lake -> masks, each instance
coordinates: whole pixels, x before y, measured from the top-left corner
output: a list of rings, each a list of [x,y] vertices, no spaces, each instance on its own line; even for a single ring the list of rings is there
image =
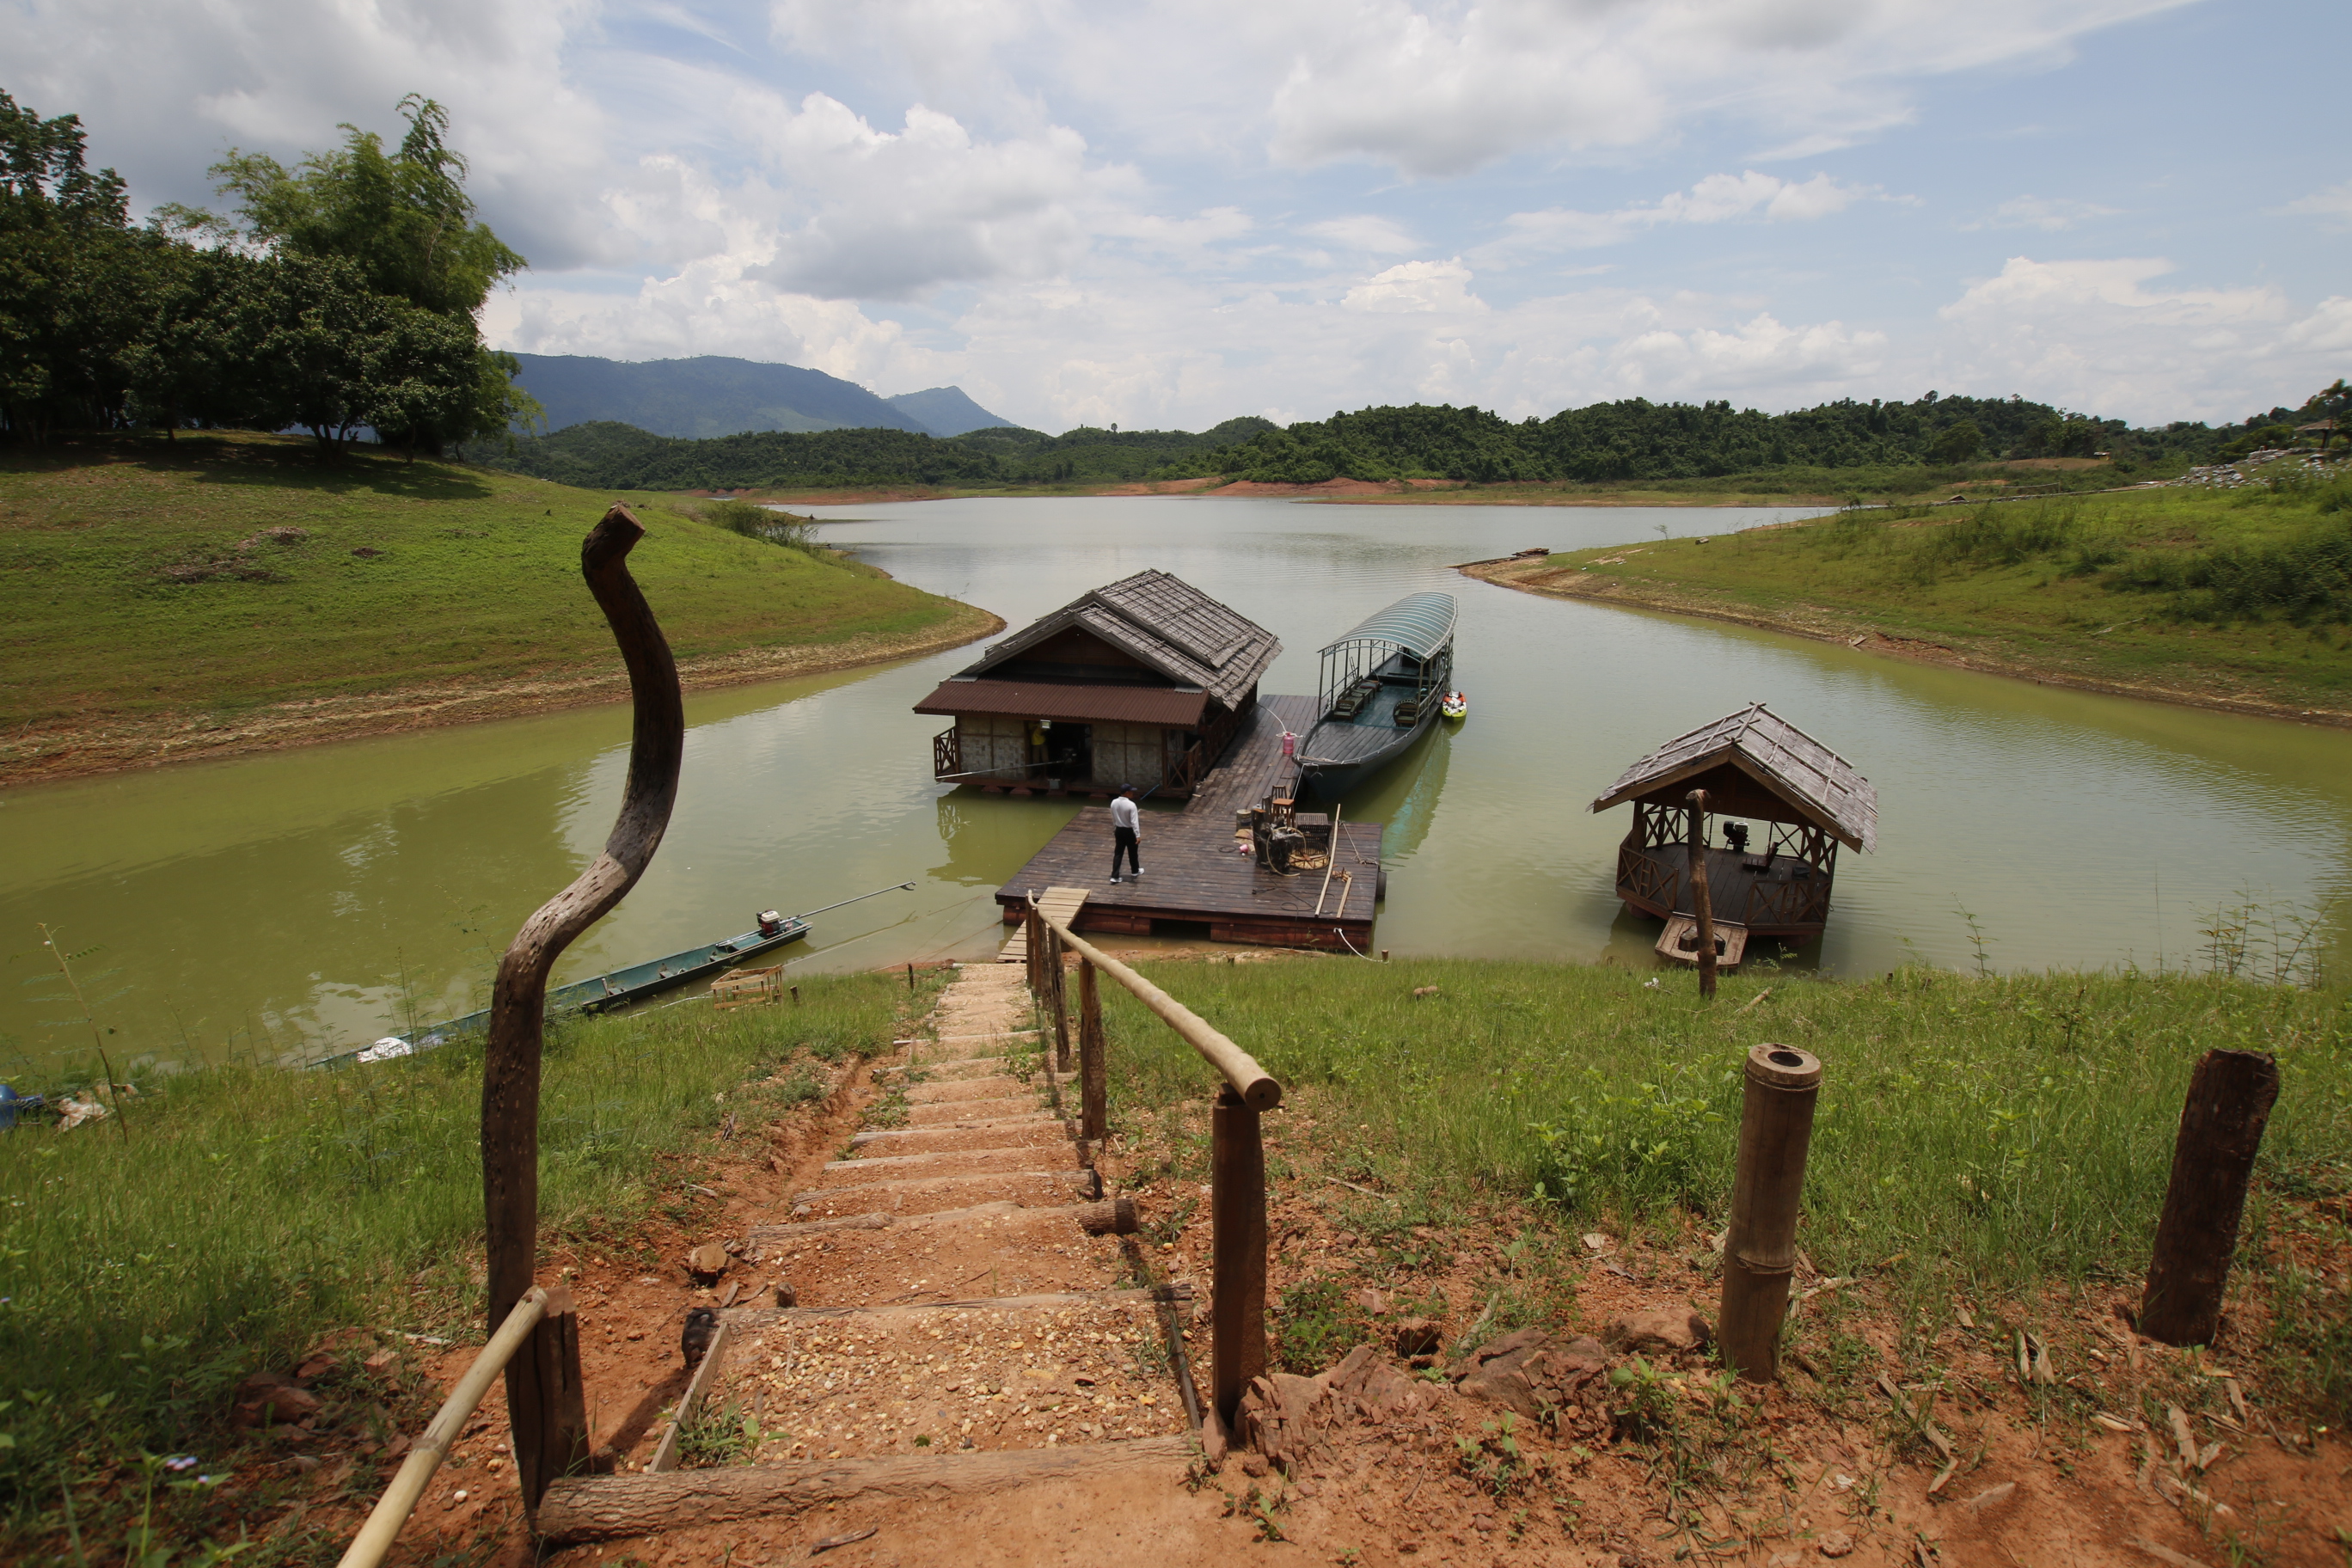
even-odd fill
[[[1275,630],[1286,645],[1263,689],[1312,693],[1319,646],[1403,593],[1441,588],[1462,602],[1456,668],[1474,711],[1348,799],[1349,819],[1384,822],[1391,883],[1376,941],[1395,952],[1650,963],[1654,928],[1624,916],[1611,892],[1615,850],[1630,815],[1587,808],[1629,763],[1675,734],[1759,699],[1850,759],[1879,790],[1880,850],[1843,856],[1828,934],[1793,961],[1849,976],[1911,960],[1972,969],[1979,960],[1999,967],[2202,965],[2216,912],[2252,903],[2270,921],[2313,915],[2341,933],[2352,823],[2352,734],[1927,668],[1747,628],[1524,595],[1461,578],[1449,564],[1538,545],[1562,548],[1729,531],[1801,513],[1778,510],[1377,506],[1160,497],[982,500],[818,509],[826,540],[912,584],[987,607],[1016,627],[1096,585],[1148,567],[1174,573]],[[0,795],[0,1068],[84,1055],[90,1036],[44,974],[38,921],[76,952],[116,1058],[299,1058],[481,1005],[494,957],[528,913],[587,862],[608,833],[626,766],[627,709],[613,706],[9,791]],[[931,780],[929,739],[945,722],[909,710],[977,646],[914,661],[689,697],[686,771],[669,837],[639,889],[565,957],[561,981],[744,930],[759,908],[800,910],[912,878],[919,886],[820,917],[792,973],[984,954],[1002,936],[991,896],[1076,807],[943,788]]]

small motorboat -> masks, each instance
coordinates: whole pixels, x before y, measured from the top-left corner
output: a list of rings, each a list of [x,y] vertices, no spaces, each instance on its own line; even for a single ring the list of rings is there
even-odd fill
[[[1446,693],[1440,702],[1440,716],[1450,721],[1460,721],[1465,718],[1468,710],[1468,700],[1465,693],[1456,689]]]

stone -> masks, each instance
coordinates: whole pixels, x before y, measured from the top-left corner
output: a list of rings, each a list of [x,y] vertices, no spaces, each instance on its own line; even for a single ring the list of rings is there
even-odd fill
[[[2016,1490],[2016,1482],[2005,1481],[1989,1488],[1969,1499],[1962,1505],[1973,1514],[1979,1514],[2010,1500]]]
[[[1426,985],[1413,988],[1411,995],[1417,1000],[1441,995],[1440,988],[1434,985]]]
[[[1822,1556],[1832,1559],[1845,1557],[1855,1550],[1855,1542],[1849,1533],[1841,1530],[1832,1530],[1822,1534],[1816,1541],[1816,1549]]]
[[[780,1282],[774,1286],[775,1305],[782,1310],[795,1307],[797,1300],[796,1289],[789,1283]]]
[[[1382,1314],[1386,1309],[1385,1298],[1381,1291],[1370,1288],[1358,1292],[1355,1299],[1357,1305],[1366,1312],[1375,1315]]]
[[[1417,1408],[1423,1401],[1413,1381],[1398,1371],[1370,1345],[1359,1345],[1340,1363],[1315,1379],[1328,1390],[1331,1417],[1336,1420],[1355,1419],[1385,1422]]]
[[[289,1382],[280,1373],[260,1373],[248,1377],[240,1387],[235,1415],[236,1425],[247,1427],[297,1424],[316,1414],[322,1404],[317,1395]]]
[[[1438,1349],[1442,1339],[1442,1329],[1435,1321],[1424,1318],[1404,1320],[1396,1326],[1393,1342],[1397,1355],[1408,1358],[1432,1353]]]
[[[1276,1373],[1254,1379],[1241,1402],[1235,1421],[1241,1445],[1264,1456],[1267,1461],[1291,1473],[1300,1467],[1322,1435],[1329,1404],[1329,1387],[1318,1380],[1286,1373]]]
[[[706,1243],[690,1250],[687,1256],[686,1266],[688,1273],[699,1283],[707,1284],[714,1282],[726,1272],[732,1259],[723,1245],[717,1243]]]
[[[379,1351],[366,1358],[362,1363],[363,1369],[372,1375],[380,1377],[388,1373],[397,1366],[399,1359],[397,1352],[386,1349]]]
[[[1529,1328],[1488,1343],[1455,1363],[1452,1371],[1456,1393],[1465,1398],[1496,1405],[1532,1421],[1550,1412],[1560,1415],[1565,1428],[1577,1436],[1598,1431],[1606,1418],[1608,1356],[1605,1347],[1586,1336],[1561,1342],[1545,1330]]]
[[[1702,1348],[1713,1341],[1712,1330],[1701,1314],[1688,1310],[1636,1311],[1612,1321],[1603,1336],[1610,1348],[1631,1353],[1647,1350],[1686,1352]]]

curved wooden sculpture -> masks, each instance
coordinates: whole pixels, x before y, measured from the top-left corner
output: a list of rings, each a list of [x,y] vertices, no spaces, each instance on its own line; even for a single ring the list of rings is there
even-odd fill
[[[545,999],[551,968],[571,942],[617,904],[642,876],[664,836],[675,801],[684,746],[683,706],[674,657],[625,561],[646,531],[625,506],[614,504],[583,543],[582,572],[612,631],[628,670],[635,710],[631,759],[623,805],[604,848],[589,868],[526,921],[502,958],[496,976],[483,1079],[481,1131],[488,1255],[487,1321],[494,1331],[534,1282],[538,1186],[538,1121]],[[535,1505],[547,1482],[585,1455],[584,1413],[577,1383],[576,1344],[565,1351],[575,1331],[568,1310],[550,1314],[551,1343],[509,1363],[507,1389],[518,1473],[527,1507]]]

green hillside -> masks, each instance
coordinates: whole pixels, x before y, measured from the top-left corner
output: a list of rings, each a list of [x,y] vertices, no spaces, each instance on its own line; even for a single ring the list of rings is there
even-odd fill
[[[613,498],[520,476],[355,451],[331,459],[295,438],[183,435],[180,438],[100,437],[0,459],[0,725],[37,739],[173,715],[217,723],[253,708],[422,687],[479,689],[618,670],[617,654],[578,573],[579,544]],[[659,503],[638,511],[649,531],[631,562],[682,663],[763,650],[865,648],[985,632],[990,617],[835,557],[750,539]],[[14,747],[0,766],[26,760]]]

